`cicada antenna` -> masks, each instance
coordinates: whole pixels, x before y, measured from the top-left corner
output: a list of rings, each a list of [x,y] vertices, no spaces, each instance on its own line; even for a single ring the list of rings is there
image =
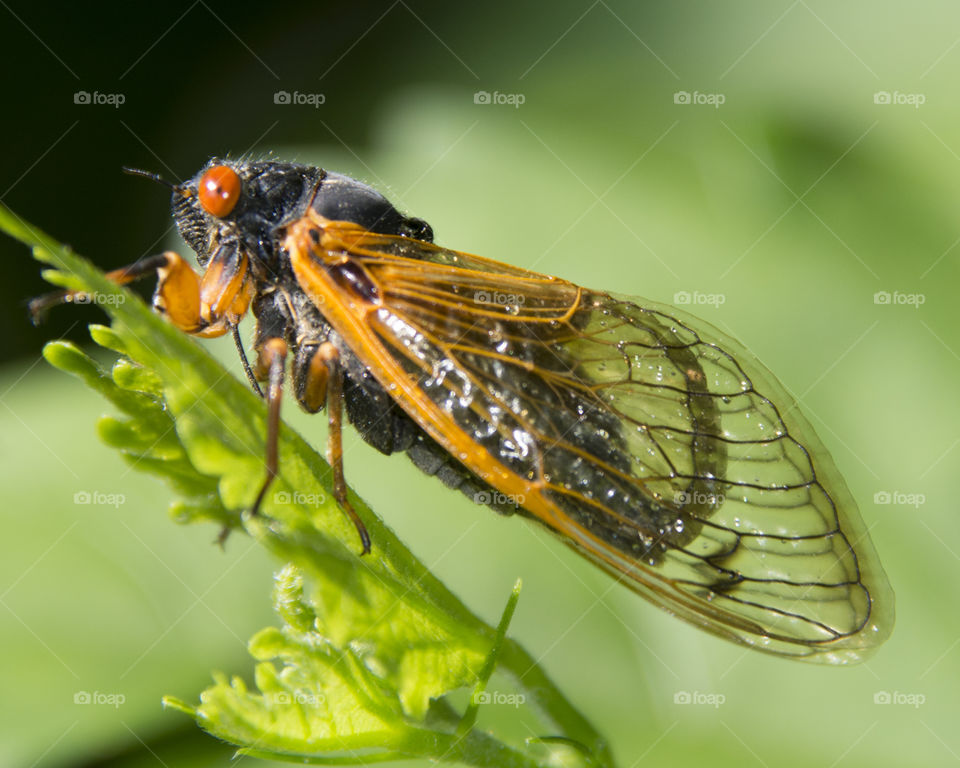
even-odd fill
[[[122,170],[126,174],[145,178],[168,187],[173,191],[180,194],[185,197],[190,197],[193,193],[189,190],[179,185],[173,183],[163,178],[159,174],[140,169],[124,166],[123,165]]]

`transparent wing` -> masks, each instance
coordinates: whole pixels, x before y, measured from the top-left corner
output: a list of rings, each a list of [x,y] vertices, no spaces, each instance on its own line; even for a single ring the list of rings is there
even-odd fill
[[[854,502],[820,442],[784,390],[750,353],[703,321],[651,302],[589,291],[557,279],[412,240],[363,234],[329,221],[317,244],[302,234],[288,239],[299,281],[370,371],[419,424],[469,469],[625,583],[666,610],[725,638],[776,653],[838,663],[853,661],[884,640],[892,627],[893,597]],[[376,288],[377,301],[363,305],[323,276],[325,266],[346,258],[361,266]]]

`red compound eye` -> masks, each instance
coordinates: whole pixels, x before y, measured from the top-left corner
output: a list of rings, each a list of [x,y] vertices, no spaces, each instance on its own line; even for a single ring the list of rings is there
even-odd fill
[[[234,208],[240,196],[241,190],[241,180],[237,173],[230,167],[223,165],[210,167],[202,176],[199,184],[198,197],[203,208],[212,215],[221,218],[226,217]]]

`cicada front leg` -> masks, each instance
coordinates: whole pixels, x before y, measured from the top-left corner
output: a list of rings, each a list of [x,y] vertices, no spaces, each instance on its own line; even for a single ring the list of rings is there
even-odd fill
[[[189,334],[208,338],[221,336],[231,331],[247,311],[253,295],[254,285],[248,273],[248,258],[235,249],[221,249],[211,260],[202,277],[197,275],[190,265],[176,253],[171,251],[145,258],[126,266],[107,273],[106,277],[120,286],[156,273],[158,281],[153,300],[154,307],[165,316],[179,329]],[[36,322],[53,306],[64,303],[90,303],[96,299],[93,295],[84,291],[61,290],[40,297],[30,302],[29,309]]]

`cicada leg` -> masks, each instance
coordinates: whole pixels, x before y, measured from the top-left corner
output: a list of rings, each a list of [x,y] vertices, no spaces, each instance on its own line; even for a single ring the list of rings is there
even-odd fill
[[[294,363],[294,389],[298,400],[307,411],[316,412],[326,405],[328,413],[329,435],[327,449],[327,457],[333,471],[333,491],[335,499],[355,526],[362,544],[362,554],[368,554],[371,546],[370,538],[365,526],[348,499],[343,469],[342,430],[343,395],[343,376],[336,347],[329,342],[301,347]],[[278,449],[280,414],[285,367],[288,347],[285,341],[277,337],[266,338],[258,347],[257,377],[267,380],[268,421],[266,459],[267,474],[252,509],[252,514],[257,514],[264,498],[278,471]]]
[[[69,303],[87,303],[93,298],[89,293],[64,289],[45,294],[30,301],[28,306],[34,323],[39,323],[51,308],[60,304]],[[108,278],[119,285],[123,285],[145,276],[156,273],[167,264],[168,254],[164,253],[144,258],[124,267],[107,273]]]
[[[207,338],[221,336],[231,331],[246,312],[252,299],[254,287],[248,276],[247,258],[232,251],[224,251],[214,256],[201,279],[187,262],[174,252],[169,252],[149,257],[105,274],[107,278],[121,286],[155,273],[158,279],[153,301],[155,308],[163,314],[179,329],[187,333]],[[30,302],[29,309],[36,322],[52,307],[64,303],[82,303],[92,301],[92,295],[83,291],[61,290],[40,297]]]
[[[283,339],[274,337],[269,339],[260,347],[257,366],[259,375],[267,380],[267,391],[268,415],[266,445],[266,477],[251,509],[251,514],[257,515],[267,491],[277,474],[278,468],[278,447],[281,405],[283,392],[283,384],[288,347]]]
[[[335,346],[329,342],[324,342],[319,346],[317,354],[326,365],[327,373],[325,385],[328,423],[327,459],[333,470],[333,487],[335,499],[353,523],[361,540],[363,555],[371,551],[371,543],[368,531],[349,501],[347,495],[347,489],[343,469],[342,428],[343,398],[343,371],[339,361],[339,354]]]

